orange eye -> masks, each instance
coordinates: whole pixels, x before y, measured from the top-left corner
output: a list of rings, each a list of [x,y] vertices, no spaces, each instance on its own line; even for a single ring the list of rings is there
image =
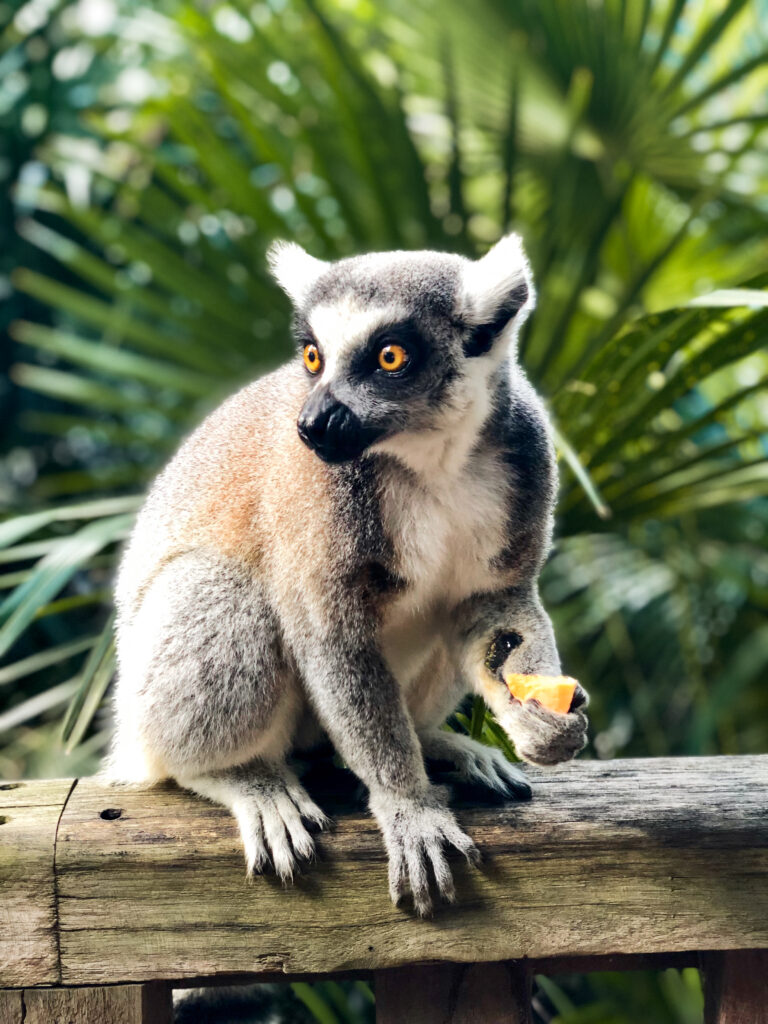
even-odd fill
[[[303,352],[303,360],[306,367],[311,373],[316,374],[321,368],[322,363],[319,351],[315,344],[310,343],[305,346]]]
[[[383,347],[380,351],[378,357],[379,366],[384,370],[390,372],[394,372],[403,368],[409,362],[409,356],[406,350],[401,345],[395,344],[390,344]]]

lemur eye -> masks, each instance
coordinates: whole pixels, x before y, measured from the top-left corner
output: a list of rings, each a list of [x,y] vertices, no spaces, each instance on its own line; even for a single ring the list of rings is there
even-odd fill
[[[318,348],[314,343],[306,344],[303,350],[303,360],[306,367],[311,373],[316,374],[321,368],[322,362]]]
[[[405,348],[398,344],[388,344],[381,348],[378,357],[378,364],[384,371],[393,372],[400,370],[408,363],[410,358]]]

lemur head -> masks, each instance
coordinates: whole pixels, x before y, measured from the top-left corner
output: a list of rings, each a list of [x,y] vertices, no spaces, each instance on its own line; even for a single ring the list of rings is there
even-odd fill
[[[474,262],[457,255],[426,251],[376,253],[329,263],[313,258],[295,243],[275,243],[268,254],[272,271],[294,304],[294,327],[310,390],[298,420],[299,437],[326,462],[346,462],[369,450],[389,452],[408,461],[408,445],[419,435],[478,431],[491,409],[490,379],[505,360],[521,323],[533,306],[534,297],[528,264],[518,237],[510,234],[497,243],[484,257]]]

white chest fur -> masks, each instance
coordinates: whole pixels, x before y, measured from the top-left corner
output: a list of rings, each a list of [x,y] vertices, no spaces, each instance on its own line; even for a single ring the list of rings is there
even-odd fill
[[[383,525],[394,546],[399,573],[408,583],[407,589],[389,606],[381,637],[383,654],[402,687],[408,687],[441,637],[448,610],[470,595],[499,585],[489,564],[504,546],[510,504],[507,477],[494,452],[473,455],[460,470],[446,474],[444,465],[432,472],[425,468],[404,485],[402,477],[382,494]]]

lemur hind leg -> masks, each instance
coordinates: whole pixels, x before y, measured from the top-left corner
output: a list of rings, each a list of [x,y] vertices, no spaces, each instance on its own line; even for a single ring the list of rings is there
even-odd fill
[[[166,566],[150,586],[134,618],[120,623],[118,631],[120,670],[116,702],[117,729],[111,774],[115,778],[133,782],[172,777],[185,787],[226,806],[235,814],[241,829],[249,871],[264,869],[270,855],[276,871],[284,878],[292,876],[296,858],[310,857],[314,841],[301,818],[318,825],[326,820],[284,762],[303,706],[303,694],[292,664],[283,651],[278,624],[260,584],[246,568],[215,553],[198,551],[183,555]]]

